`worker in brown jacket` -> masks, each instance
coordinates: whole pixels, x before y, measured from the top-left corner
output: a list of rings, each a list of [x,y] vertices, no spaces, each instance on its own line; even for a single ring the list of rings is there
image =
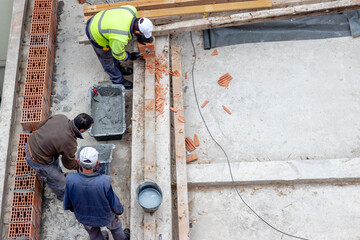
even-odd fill
[[[54,192],[59,200],[63,200],[65,190],[66,180],[59,163],[58,157],[62,154],[62,163],[64,167],[70,170],[75,170],[79,167],[77,162],[75,159],[75,155],[77,148],[77,138],[83,139],[82,133],[83,133],[89,129],[93,123],[93,119],[87,113],[81,113],[71,121],[63,114],[54,115],[39,123],[38,129],[31,134],[25,148],[27,164],[35,170],[39,176],[40,179],[47,183],[48,187]]]

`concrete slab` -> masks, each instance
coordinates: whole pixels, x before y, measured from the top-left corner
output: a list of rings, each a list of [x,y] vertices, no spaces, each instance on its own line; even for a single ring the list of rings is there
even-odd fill
[[[355,50],[360,48],[360,42],[350,37],[320,40],[247,44],[218,48],[218,56],[211,56],[212,51],[203,50],[201,33],[197,32],[193,34],[197,52],[197,60],[194,76],[200,105],[206,100],[211,101],[202,111],[214,136],[225,149],[231,161],[282,161],[286,160],[351,158],[359,156],[360,131],[359,78],[360,71],[358,67],[360,61]],[[188,78],[184,82],[185,116],[187,121],[186,130],[187,135],[192,137],[194,133],[198,133],[201,144],[197,151],[199,161],[212,162],[225,162],[224,155],[209,137],[199,115],[194,98],[191,78],[192,51],[189,34],[180,34],[173,38],[172,44],[180,44],[183,51],[183,75],[187,74]],[[218,77],[228,72],[234,77],[227,89],[217,84]],[[232,115],[227,114],[223,109],[222,104],[232,110]]]
[[[324,183],[335,182],[351,182],[360,180],[360,158],[352,159],[332,159],[320,161],[318,160],[301,160],[285,161],[263,162],[236,162],[231,164],[231,169],[236,185],[255,184],[267,184],[280,183],[284,184],[326,182]],[[188,164],[188,186],[212,186],[232,185],[228,163],[214,163],[212,164]]]

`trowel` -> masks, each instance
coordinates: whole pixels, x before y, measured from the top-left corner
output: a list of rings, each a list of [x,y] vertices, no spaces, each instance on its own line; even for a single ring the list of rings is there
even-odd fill
[[[148,54],[152,54],[152,51],[147,48],[146,47],[145,52],[139,53],[136,55],[138,57],[142,55],[147,53]]]
[[[101,100],[101,96],[95,88],[92,88],[92,90],[94,93],[93,99],[95,102],[99,102]]]

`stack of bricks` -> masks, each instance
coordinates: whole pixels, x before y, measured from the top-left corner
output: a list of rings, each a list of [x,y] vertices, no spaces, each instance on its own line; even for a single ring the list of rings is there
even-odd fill
[[[43,186],[33,169],[27,165],[26,160],[25,146],[31,133],[21,133],[19,137],[16,165],[14,189],[12,195],[11,211],[9,229],[8,240],[19,239],[24,239],[39,240],[39,233],[41,214],[41,209],[43,190]]]
[[[58,0],[34,0],[30,33],[30,45],[27,60],[23,103],[22,104],[21,123],[23,130],[33,131],[37,129],[38,124],[49,116],[49,111],[51,96],[52,79],[54,59],[57,22]]]

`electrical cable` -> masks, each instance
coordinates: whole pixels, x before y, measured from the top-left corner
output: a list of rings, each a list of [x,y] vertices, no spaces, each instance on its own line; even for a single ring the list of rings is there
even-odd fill
[[[195,86],[194,75],[194,70],[196,62],[197,57],[192,35],[192,32],[190,32],[191,43],[193,48],[194,56],[194,61],[192,67],[191,73],[192,79],[193,90],[196,102],[197,107],[201,117],[206,129],[210,136],[217,146],[221,149],[225,156],[226,157],[229,170],[233,186],[238,195],[243,203],[261,220],[267,225],[278,232],[293,238],[304,240],[310,240],[305,238],[296,236],[285,232],[280,230],[272,225],[260,216],[255,210],[251,208],[243,198],[240,193],[236,186],[231,167],[230,161],[228,156],[226,152],[223,147],[219,144],[213,136],[202,114],[198,100]]]

